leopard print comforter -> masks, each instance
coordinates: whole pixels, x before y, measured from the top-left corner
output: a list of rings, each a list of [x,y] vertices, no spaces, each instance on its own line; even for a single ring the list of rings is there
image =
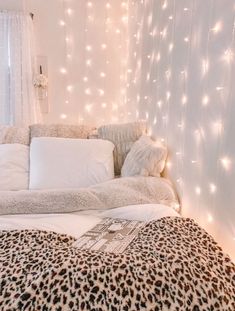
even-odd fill
[[[146,224],[136,238],[122,254],[103,253],[80,250],[72,246],[75,240],[71,237],[51,232],[37,231],[12,231],[0,233],[0,310],[25,310],[29,311],[44,310],[62,311],[73,310],[113,311],[188,310],[218,310],[235,311],[235,266],[211,237],[192,220],[175,217],[167,217]]]

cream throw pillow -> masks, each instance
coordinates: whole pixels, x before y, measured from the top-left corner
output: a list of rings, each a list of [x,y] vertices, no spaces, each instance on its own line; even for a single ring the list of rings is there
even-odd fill
[[[126,158],[123,166],[121,172],[122,177],[134,176],[138,175],[143,176],[154,176],[159,177],[165,166],[165,162],[167,157],[167,150],[165,146],[159,142],[153,141],[149,136],[143,135],[139,140],[135,142],[131,149]]]

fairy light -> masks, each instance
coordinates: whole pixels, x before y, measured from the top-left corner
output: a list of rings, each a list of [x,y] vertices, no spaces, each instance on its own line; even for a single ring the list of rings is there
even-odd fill
[[[60,117],[62,119],[66,119],[68,117],[67,114],[61,114]]]
[[[222,27],[222,23],[220,21],[216,23],[212,29],[212,31],[216,34],[221,31]]]
[[[66,68],[61,68],[60,71],[61,74],[67,74],[67,72]]]
[[[202,102],[203,106],[207,106],[209,102],[209,96],[208,95],[204,95],[202,99]]]
[[[224,158],[223,156],[220,160],[222,167],[227,171],[229,171],[231,167],[232,161],[231,163],[231,159],[226,156]]]
[[[198,196],[201,195],[201,189],[198,185],[196,188],[195,186],[195,192]]]
[[[210,183],[209,185],[210,193],[213,194],[217,191],[217,188],[215,184],[214,183]]]

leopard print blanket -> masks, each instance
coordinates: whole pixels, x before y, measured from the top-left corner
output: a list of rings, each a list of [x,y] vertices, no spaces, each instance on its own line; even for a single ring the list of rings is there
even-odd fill
[[[153,221],[144,226],[136,238],[122,254],[117,254],[86,251],[78,249],[72,246],[75,239],[69,236],[48,232],[32,230],[1,232],[0,237],[0,310],[7,310],[11,311],[20,310],[34,311],[38,310],[49,311],[85,310],[102,311],[170,310],[175,311],[180,310],[218,310],[235,311],[235,266],[211,237],[192,220],[175,217],[166,217],[157,221]]]

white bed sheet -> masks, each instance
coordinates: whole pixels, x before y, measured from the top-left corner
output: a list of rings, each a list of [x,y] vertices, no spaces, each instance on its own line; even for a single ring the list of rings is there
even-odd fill
[[[0,230],[21,230],[30,229],[52,231],[63,234],[67,234],[76,238],[80,237],[80,236],[100,222],[102,218],[108,217],[113,218],[117,218],[133,220],[146,221],[157,220],[163,217],[170,216],[179,216],[178,213],[168,206],[160,204],[144,204],[140,205],[132,205],[104,211],[91,211],[93,210],[67,214],[41,214],[19,215],[0,216]]]

